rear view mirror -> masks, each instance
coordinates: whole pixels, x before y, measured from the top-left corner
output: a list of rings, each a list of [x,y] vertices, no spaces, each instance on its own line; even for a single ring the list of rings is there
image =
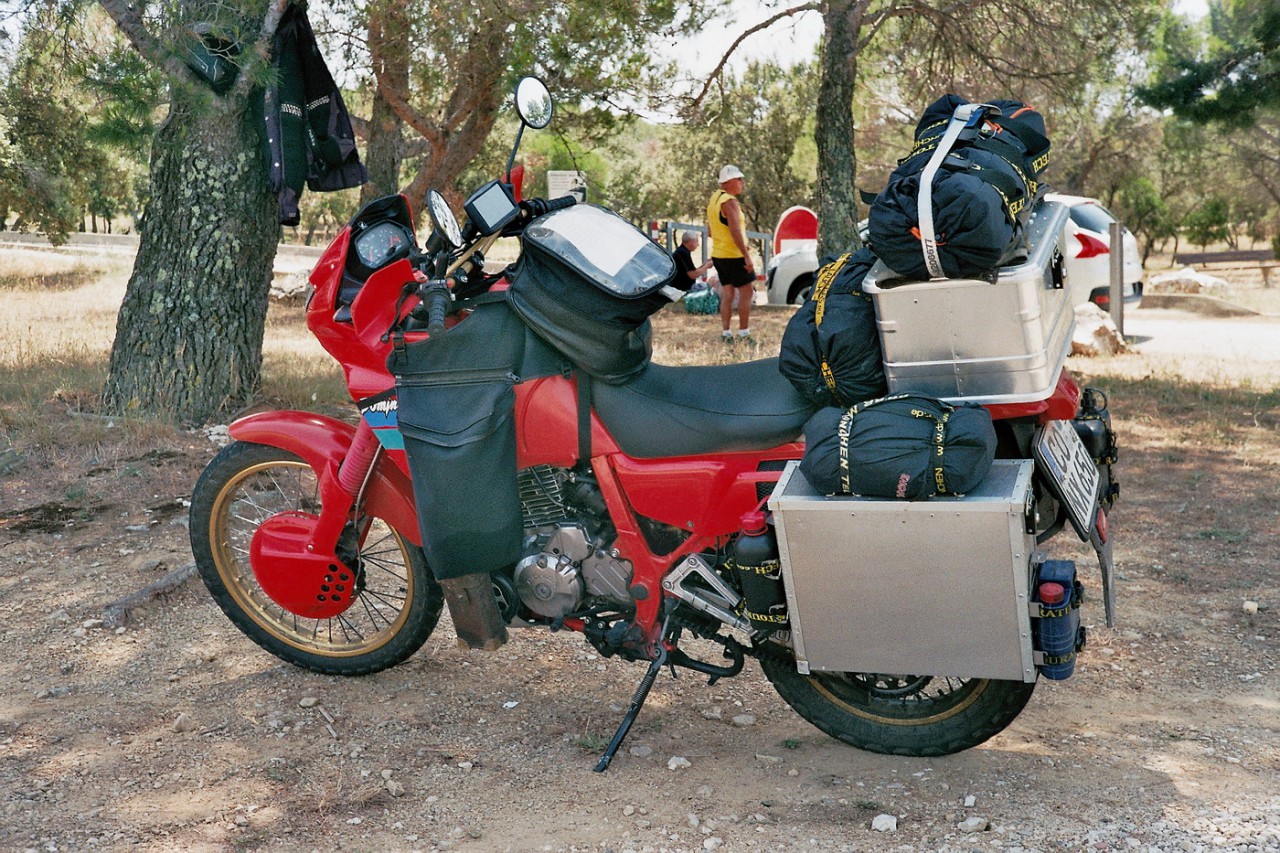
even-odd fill
[[[551,121],[554,111],[554,102],[546,85],[537,77],[524,77],[519,82],[515,91],[515,99],[517,111],[523,123],[536,129],[545,128]]]

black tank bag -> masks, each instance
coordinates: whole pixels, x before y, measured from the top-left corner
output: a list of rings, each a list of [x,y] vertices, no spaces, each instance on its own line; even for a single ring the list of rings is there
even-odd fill
[[[677,286],[676,266],[671,255],[615,213],[596,206],[581,204],[540,217],[528,225],[523,233],[521,258],[511,271],[510,304],[535,333],[590,376],[617,385],[640,372],[648,363],[652,352],[649,316],[682,296],[692,282],[686,278],[683,290]]]

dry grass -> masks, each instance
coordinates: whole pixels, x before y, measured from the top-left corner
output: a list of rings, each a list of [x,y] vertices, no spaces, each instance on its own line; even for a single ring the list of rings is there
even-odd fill
[[[779,350],[782,335],[788,321],[794,312],[793,308],[754,305],[750,320],[752,335],[750,340],[726,344],[721,338],[721,322],[718,315],[689,315],[680,306],[673,306],[654,316],[654,361],[669,365],[694,365],[725,364],[776,356]],[[737,333],[738,323],[735,315],[731,328]]]
[[[132,266],[127,258],[67,256],[42,251],[0,250],[0,285],[6,308],[0,315],[0,424],[5,434],[0,446],[88,448],[90,453],[115,442],[147,442],[171,437],[175,432],[164,424],[139,418],[102,418],[95,415],[106,375],[117,316]],[[306,330],[300,305],[279,305],[270,310],[264,350],[263,397],[274,405],[295,408],[327,408],[349,404],[340,369]],[[44,283],[53,280],[63,283],[56,292]],[[68,420],[62,413],[77,415]]]
[[[55,429],[44,425],[50,410],[92,413],[104,382],[115,322],[130,270],[126,259],[70,257],[28,250],[0,251],[0,279],[15,282],[7,286],[5,311],[0,313],[0,423],[8,434],[5,444],[73,443],[88,447],[109,439],[108,430],[122,426],[133,435],[151,434],[160,425],[83,417],[75,435],[66,435],[65,422]],[[1195,408],[1207,422],[1223,425],[1257,422],[1256,426],[1273,429],[1277,421],[1276,378],[1227,359],[1200,358],[1183,360],[1131,354],[1111,359],[1072,359],[1071,368],[1113,391],[1117,400],[1157,395],[1151,404]],[[273,304],[267,319],[261,399],[279,407],[346,411],[350,406],[340,368],[307,331],[301,305]],[[719,316],[689,315],[675,305],[654,317],[655,361],[670,365],[721,364],[775,356],[792,309],[757,305],[752,312],[752,340],[726,344],[721,340]],[[1280,292],[1237,286],[1241,293],[1280,301]],[[47,281],[58,281],[63,290],[50,291]]]
[[[86,259],[82,256],[63,255],[48,251],[19,249],[9,249],[0,253],[0,291],[29,290],[44,293],[69,290],[80,286],[86,279],[99,273],[101,266],[96,258]]]

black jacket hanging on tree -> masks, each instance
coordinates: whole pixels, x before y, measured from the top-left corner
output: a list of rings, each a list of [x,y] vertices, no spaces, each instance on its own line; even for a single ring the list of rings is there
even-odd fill
[[[337,87],[325,63],[304,10],[297,4],[289,4],[274,35],[272,58],[275,80],[265,88],[263,104],[264,120],[258,124],[266,147],[269,190],[279,193],[280,221],[287,226],[299,224],[298,204],[304,184],[313,191],[332,191],[358,186],[369,180],[358,155],[352,123]]]

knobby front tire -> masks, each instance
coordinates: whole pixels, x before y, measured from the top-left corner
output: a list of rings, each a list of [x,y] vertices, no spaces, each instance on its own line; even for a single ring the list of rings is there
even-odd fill
[[[299,457],[278,448],[247,442],[234,442],[222,450],[204,470],[193,491],[190,518],[191,543],[197,567],[208,590],[228,618],[253,641],[282,660],[317,673],[348,676],[371,674],[403,662],[419,649],[436,626],[443,604],[442,590],[430,574],[421,550],[407,541],[381,519],[372,519],[359,556],[357,573],[361,589],[345,612],[326,619],[307,619],[287,611],[268,597],[254,576],[248,553],[254,531],[267,519],[280,512],[302,512],[319,515],[321,505],[315,472]]]
[[[800,716],[830,736],[861,749],[877,753],[920,757],[947,755],[979,745],[1006,728],[1024,708],[1034,691],[1035,682],[822,672],[801,675],[793,662],[780,656],[761,659],[763,671],[778,693]]]

